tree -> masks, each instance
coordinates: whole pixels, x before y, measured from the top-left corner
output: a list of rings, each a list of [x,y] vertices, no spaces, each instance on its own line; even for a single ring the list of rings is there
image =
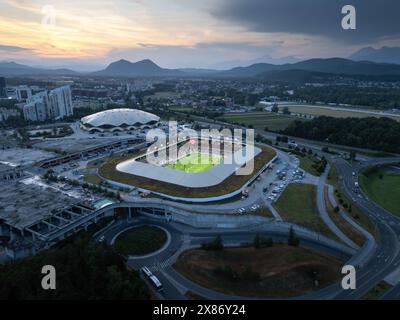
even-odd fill
[[[339,213],[340,209],[337,205],[334,209],[335,214],[336,213]]]
[[[294,227],[290,227],[288,238],[288,244],[289,246],[293,246],[297,247],[299,245],[300,241],[295,232],[293,228]]]
[[[279,112],[279,108],[278,105],[275,104],[271,109],[272,112],[277,113]]]
[[[222,239],[220,235],[218,235],[214,240],[210,242],[206,242],[202,243],[201,248],[204,250],[210,250],[219,251],[223,249],[223,243]]]
[[[284,107],[283,110],[283,114],[288,115],[292,114],[291,113],[288,107]]]
[[[258,233],[254,238],[253,243],[254,248],[258,249],[259,248],[261,247],[261,243],[260,236]]]

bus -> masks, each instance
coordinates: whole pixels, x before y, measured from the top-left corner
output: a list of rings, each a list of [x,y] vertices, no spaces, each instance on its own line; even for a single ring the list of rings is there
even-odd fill
[[[150,282],[154,288],[158,291],[162,291],[163,289],[163,287],[159,279],[146,267],[142,267],[141,270],[141,271]]]
[[[153,275],[151,271],[146,267],[142,267],[141,270],[144,275],[149,278]]]
[[[159,279],[154,275],[153,275],[149,277],[149,279],[151,283],[155,288],[158,291],[162,291],[163,289],[163,287]]]

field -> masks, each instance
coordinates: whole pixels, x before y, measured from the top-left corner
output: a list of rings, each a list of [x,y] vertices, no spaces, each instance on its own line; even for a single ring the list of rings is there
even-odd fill
[[[96,174],[85,174],[84,177],[84,181],[88,183],[96,185],[100,185],[102,181]]]
[[[161,92],[157,92],[152,95],[147,96],[143,97],[145,98],[143,99],[147,101],[150,97],[150,99],[162,99],[175,98],[179,98],[180,96],[180,94],[174,92],[166,91],[159,91]]]
[[[388,168],[379,168],[378,170],[369,174],[365,174],[365,170],[360,176],[360,185],[362,189],[368,196],[371,199],[375,202],[395,215],[400,217],[400,173],[399,171],[396,173]]]
[[[254,128],[261,129],[265,129],[266,127],[270,130],[274,131],[278,131],[286,129],[289,125],[297,119],[297,118],[286,116],[265,112],[251,112],[247,113],[228,113],[217,119],[224,121],[233,123],[237,123],[241,125],[250,126],[251,124]]]
[[[297,296],[324,287],[339,279],[341,266],[339,261],[334,258],[309,250],[299,247],[292,247],[276,243],[273,247],[256,249],[251,247],[245,248],[225,248],[221,251],[209,251],[198,249],[190,250],[181,254],[174,266],[176,270],[189,279],[205,287],[224,293],[252,297],[283,298]],[[315,280],[318,280],[318,286],[315,285]]]
[[[377,114],[371,112],[377,112],[372,110],[362,110],[364,109],[355,110],[353,109],[347,110],[343,107],[326,106],[310,105],[298,105],[292,104],[294,105],[284,105],[280,106],[280,110],[287,106],[292,113],[297,113],[309,115],[320,116],[328,116],[338,118],[357,117],[355,118],[376,117],[380,116]],[[399,121],[400,121],[400,116],[385,116]]]
[[[117,252],[124,255],[142,255],[150,253],[155,251],[159,249],[163,246],[166,241],[167,237],[166,233],[161,229],[157,227],[149,226],[142,226],[138,227],[135,227],[126,231],[120,235],[118,237],[115,242],[114,247]]]
[[[192,153],[177,161],[173,163],[167,164],[166,167],[173,169],[184,171],[190,173],[196,173],[203,172],[207,171],[215,165],[221,163],[221,157],[218,156],[198,153]]]
[[[288,185],[288,186],[276,203],[275,206],[285,222],[287,221],[304,226],[313,230],[320,232],[329,236],[332,235],[330,230],[323,222],[319,215],[316,203],[316,186],[307,184],[296,183]]]
[[[315,176],[319,176],[321,175],[313,166],[316,162],[318,159],[315,158],[315,157],[307,155],[308,156],[300,156],[298,157],[300,162],[299,164],[300,168],[311,174]]]

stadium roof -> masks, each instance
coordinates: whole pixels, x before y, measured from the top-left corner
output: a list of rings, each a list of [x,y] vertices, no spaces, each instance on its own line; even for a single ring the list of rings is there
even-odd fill
[[[117,127],[124,124],[128,125],[141,124],[146,124],[152,122],[157,122],[161,119],[159,117],[153,114],[139,110],[135,109],[120,108],[122,109],[114,109],[102,111],[85,117],[81,119],[82,124],[97,127],[104,125],[109,125]]]

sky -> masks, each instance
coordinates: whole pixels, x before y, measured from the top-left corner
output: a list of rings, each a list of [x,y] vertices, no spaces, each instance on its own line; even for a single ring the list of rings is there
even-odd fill
[[[57,67],[68,67],[78,70],[95,70],[121,58],[133,61],[149,58],[163,67],[174,68],[190,67],[223,69],[239,65],[246,65],[256,62],[285,63],[315,57],[346,57],[363,47],[400,46],[400,1],[396,0],[203,0],[67,0],[0,0],[0,61],[15,61],[36,66]],[[345,4],[352,4],[356,9],[357,30],[343,30],[341,26],[342,15],[341,10]]]

